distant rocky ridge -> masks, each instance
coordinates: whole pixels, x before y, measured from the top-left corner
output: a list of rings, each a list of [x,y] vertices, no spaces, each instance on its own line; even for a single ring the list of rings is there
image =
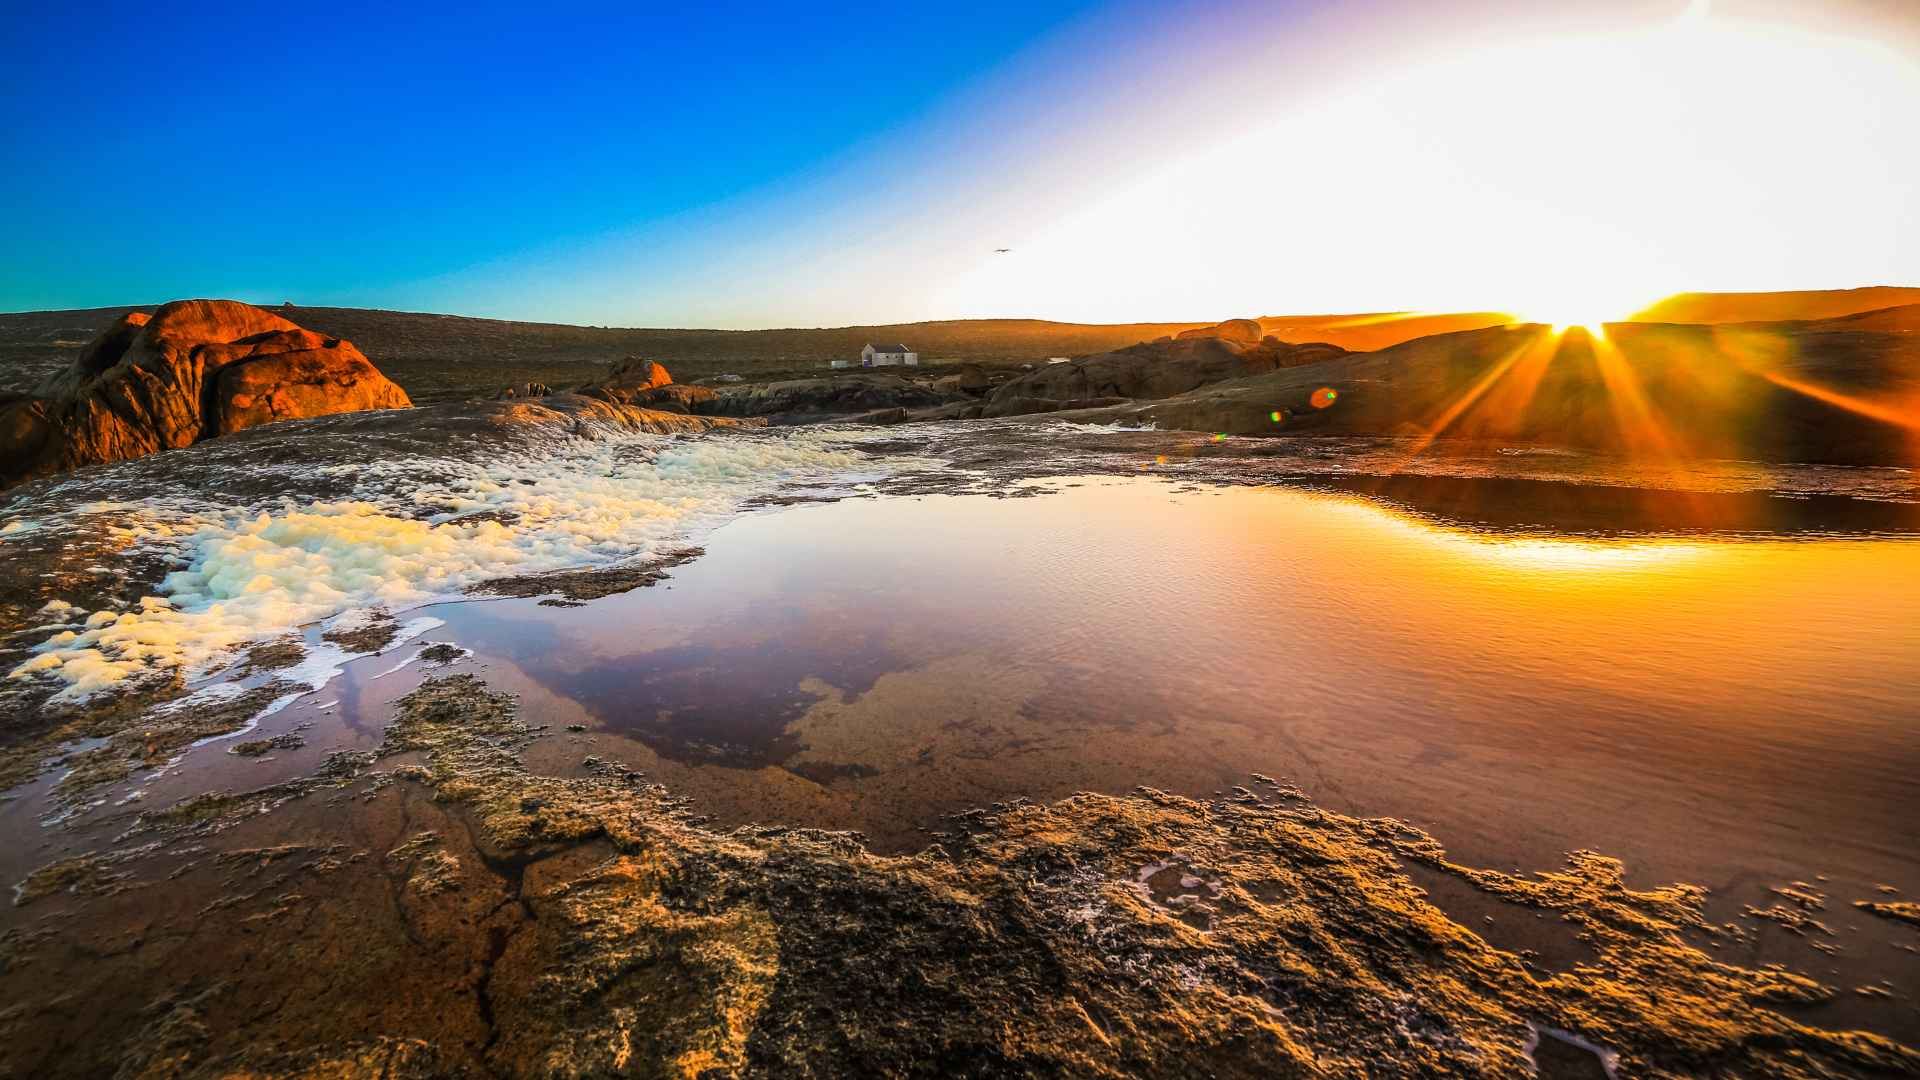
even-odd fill
[[[1716,324],[1747,322],[1774,322],[1827,319],[1896,307],[1920,304],[1920,287],[1873,286],[1864,288],[1766,293],[1684,293],[1673,295],[1631,316],[1634,322],[1652,322]]]
[[[1663,460],[1731,459],[1828,464],[1909,466],[1920,457],[1920,339],[1911,331],[1920,321],[1920,306],[1824,320],[1718,326],[1646,323],[1609,324],[1602,338],[1577,329],[1562,335],[1538,324],[1506,326],[1424,337],[1373,353],[1331,353],[1306,363],[1216,380],[1179,393],[1053,415],[1081,422],[1134,424],[1235,435],[1401,436],[1414,452],[1441,451],[1447,439],[1583,448]]]
[[[410,407],[409,397],[349,342],[308,331],[259,308],[233,301],[189,300],[165,304],[151,316],[137,312],[123,315],[82,349],[69,369],[52,374],[32,394],[11,394],[0,400],[0,487],[82,466],[134,458],[277,421],[356,411]]]

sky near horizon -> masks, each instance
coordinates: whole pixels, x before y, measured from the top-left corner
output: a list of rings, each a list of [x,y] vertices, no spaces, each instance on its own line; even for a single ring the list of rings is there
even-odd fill
[[[1211,320],[1239,315],[1386,310],[1500,310],[1552,322],[1619,317],[1670,292],[1920,285],[1920,0],[1613,0],[1545,5],[1508,0],[977,3],[958,5],[495,6],[254,9],[30,4],[11,9],[0,68],[0,311],[105,306],[196,296],[432,311],[597,325],[769,327],[1014,315],[1097,322]]]

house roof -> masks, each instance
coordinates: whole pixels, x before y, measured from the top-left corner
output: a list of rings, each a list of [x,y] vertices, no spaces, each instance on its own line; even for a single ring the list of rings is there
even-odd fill
[[[879,353],[904,353],[913,351],[907,345],[898,343],[890,344],[878,344],[868,343],[868,347]]]

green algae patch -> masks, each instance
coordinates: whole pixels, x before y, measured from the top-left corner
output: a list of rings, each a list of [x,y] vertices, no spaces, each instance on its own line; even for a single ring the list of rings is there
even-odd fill
[[[577,604],[654,585],[671,576],[665,571],[704,555],[703,548],[686,548],[637,562],[590,569],[555,571],[496,578],[477,584],[468,590],[471,594],[527,598],[548,596],[565,605]]]
[[[385,609],[376,609],[363,619],[346,625],[334,627],[322,632],[322,640],[337,645],[355,654],[377,654],[388,646],[399,633],[400,626]]]
[[[614,852],[589,871],[521,898],[539,916],[516,938],[493,978],[491,1010],[501,1036],[488,1052],[489,1067],[516,1074],[738,1075],[921,1070],[934,1061],[953,1074],[1527,1075],[1536,1026],[1566,1032],[1615,1054],[1624,1075],[1837,1076],[1920,1070],[1920,1054],[1873,1034],[1810,1029],[1775,1007],[1826,1000],[1835,990],[1778,967],[1751,970],[1718,962],[1687,942],[1686,931],[1709,931],[1699,887],[1629,888],[1618,860],[1580,851],[1561,870],[1523,877],[1453,865],[1435,839],[1400,822],[1335,815],[1286,792],[1197,801],[1143,789],[1127,796],[1080,795],[1045,806],[1017,801],[958,816],[933,848],[912,857],[875,856],[849,834],[755,827],[719,834],[691,824],[667,793],[611,766],[582,779],[532,776],[518,752],[535,735],[515,716],[515,702],[468,675],[428,681],[397,704],[385,751],[422,753],[421,781],[472,810],[487,847],[507,856],[595,839]],[[1566,921],[1596,956],[1566,973],[1542,975],[1445,916],[1399,868],[1405,857]]]

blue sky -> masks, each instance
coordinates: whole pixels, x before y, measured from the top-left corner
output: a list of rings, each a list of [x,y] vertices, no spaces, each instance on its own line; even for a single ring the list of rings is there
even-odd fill
[[[365,292],[716,203],[800,172],[904,123],[1085,8],[1086,4],[978,1],[962,5],[607,5],[499,4],[410,11],[406,5],[253,7],[47,4],[13,10],[0,86],[7,166],[0,174],[10,251],[0,271],[0,309],[151,299],[181,291],[282,289],[299,298]]]
[[[1920,212],[1910,194],[1920,148],[1905,130],[1920,94],[1920,11],[1907,0],[1831,0],[1816,12],[1791,0],[1613,0],[1547,5],[1515,0],[1109,0],[1065,4],[622,6],[315,7],[286,13],[240,8],[29,4],[9,8],[0,74],[0,310],[114,305],[195,296],[412,309],[608,325],[811,326],[992,314],[1123,322],[1341,310],[1581,308],[1609,318],[1667,291],[1920,284]]]

